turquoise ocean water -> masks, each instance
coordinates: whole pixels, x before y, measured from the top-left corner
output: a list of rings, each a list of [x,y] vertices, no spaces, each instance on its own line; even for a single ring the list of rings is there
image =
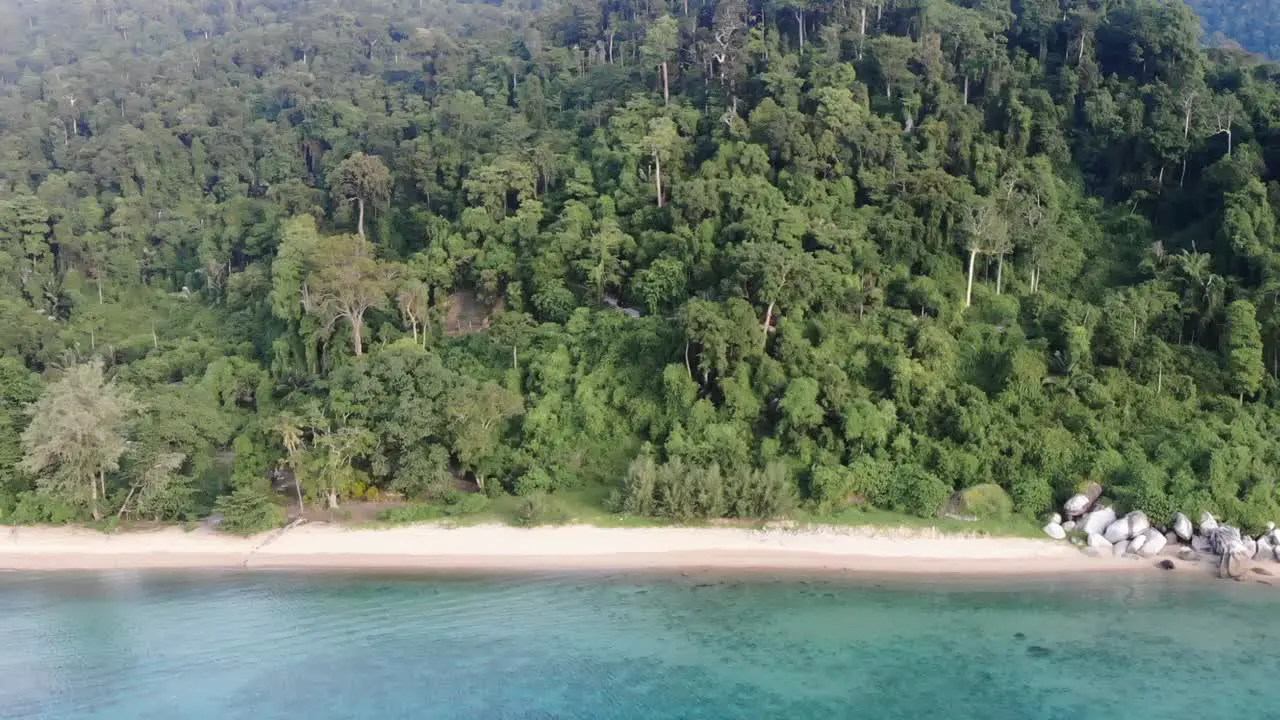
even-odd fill
[[[1011,719],[1280,718],[1280,590],[1251,583],[1210,582],[1169,575],[1003,580],[839,579],[554,575],[538,577],[427,577],[246,573],[181,574],[118,572],[95,574],[0,574],[0,718],[215,720],[460,718],[499,719],[722,718]]]

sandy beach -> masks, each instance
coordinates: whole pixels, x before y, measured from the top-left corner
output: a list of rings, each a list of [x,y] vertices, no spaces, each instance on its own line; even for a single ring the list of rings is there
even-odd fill
[[[1064,543],[1028,539],[946,535],[928,530],[818,527],[801,529],[675,528],[606,528],[574,526],[521,529],[497,524],[456,528],[430,524],[388,529],[356,529],[315,522],[275,533],[240,539],[203,529],[188,531],[177,528],[107,533],[80,528],[20,527],[0,533],[0,570],[79,570],[125,568],[278,568],[495,570],[512,571],[685,569],[704,568],[777,569],[979,575],[990,574],[1026,574],[1150,568],[1151,563],[1093,558]]]

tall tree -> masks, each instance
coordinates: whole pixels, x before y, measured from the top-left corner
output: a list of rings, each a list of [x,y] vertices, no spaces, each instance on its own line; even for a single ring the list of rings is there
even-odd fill
[[[395,283],[395,268],[370,256],[369,248],[363,241],[351,236],[337,235],[323,238],[317,245],[313,262],[315,269],[307,278],[303,296],[304,307],[322,320],[327,330],[331,330],[340,318],[349,323],[353,353],[357,356],[363,355],[365,316],[370,310],[384,308]]]
[[[342,202],[355,202],[357,210],[357,234],[363,242],[365,235],[366,206],[375,206],[388,200],[390,196],[391,186],[391,176],[389,171],[378,157],[360,152],[356,152],[338,164],[330,178],[330,185],[336,199]]]
[[[648,131],[641,140],[640,150],[650,157],[658,208],[664,204],[663,167],[665,161],[670,168],[670,162],[681,155],[683,140],[674,121],[667,117],[658,117],[650,120],[647,126]]]
[[[107,474],[117,470],[127,448],[126,433],[131,422],[141,408],[127,389],[107,379],[101,360],[68,367],[61,378],[50,384],[31,408],[31,421],[21,437],[24,450],[23,468],[37,476],[42,489],[78,503],[88,504],[94,520],[102,520],[108,492]]]
[[[646,32],[642,52],[651,67],[657,67],[662,87],[664,104],[670,104],[670,79],[669,64],[679,46],[679,29],[676,20],[669,15],[664,14],[652,23]]]
[[[976,259],[979,254],[990,252],[1006,246],[1008,234],[1008,224],[999,205],[993,198],[983,197],[975,197],[965,206],[961,229],[961,244],[968,253],[965,307],[970,307],[972,303],[972,292]]]
[[[1231,388],[1238,396],[1242,405],[1245,395],[1254,395],[1260,388],[1265,375],[1265,367],[1263,361],[1263,345],[1255,305],[1245,300],[1238,300],[1229,304],[1227,312],[1227,322],[1223,348]]]

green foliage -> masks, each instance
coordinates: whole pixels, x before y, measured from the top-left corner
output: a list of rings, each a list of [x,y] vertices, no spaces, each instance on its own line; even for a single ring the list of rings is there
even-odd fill
[[[630,515],[652,516],[658,514],[657,496],[659,477],[659,468],[650,452],[644,452],[631,463],[623,479],[621,487],[612,503],[618,512]]]
[[[949,497],[951,489],[935,475],[917,464],[905,463],[893,468],[881,505],[892,509],[923,517],[930,517],[937,513]]]
[[[501,507],[615,493],[613,506],[628,518],[781,517],[802,506],[832,514],[896,509],[930,518],[953,491],[991,482],[1007,493],[1021,521],[1060,502],[1083,477],[1102,481],[1120,504],[1159,512],[1208,508],[1250,524],[1274,512],[1280,460],[1280,251],[1276,250],[1278,70],[1235,52],[1202,49],[1196,18],[1181,3],[1125,0],[1099,7],[941,2],[789,7],[753,0],[678,10],[653,4],[343,3],[352,32],[321,5],[253,0],[191,8],[128,0],[116,8],[56,0],[0,8],[0,508],[8,518],[191,518],[228,503],[336,508],[347,501],[393,499],[464,513],[455,489],[472,486]],[[1251,47],[1270,47],[1265,13],[1248,30]],[[1212,28],[1240,20],[1202,0]],[[67,390],[86,366],[99,374]]]
[[[1052,508],[1054,497],[1053,489],[1049,481],[1041,475],[1028,473],[1015,478],[1011,482],[1011,493],[1014,510],[1026,516],[1034,516]]]
[[[250,487],[242,487],[229,494],[220,496],[215,503],[214,511],[223,517],[218,528],[225,532],[238,535],[249,535],[278,528],[283,524],[285,517],[284,511],[272,496],[258,488]]]
[[[484,495],[475,493],[461,493],[456,491],[446,495],[441,503],[416,503],[389,508],[380,512],[377,517],[379,521],[392,524],[409,524],[438,521],[448,519],[461,519],[486,513],[490,506],[490,499]]]
[[[1012,515],[1014,508],[1014,504],[1008,493],[998,485],[991,483],[985,483],[964,489],[961,493],[961,498],[966,509],[975,516],[981,519],[996,520],[1005,519]]]
[[[559,525],[566,524],[571,519],[565,509],[551,496],[544,494],[534,494],[524,498],[518,507],[513,523],[522,527],[533,527],[547,525]]]
[[[726,488],[729,514],[734,517],[748,519],[774,519],[788,516],[797,506],[797,489],[789,468],[784,462],[775,461],[769,463],[761,470],[745,470],[731,477]]]
[[[3,497],[0,497],[0,523],[13,525],[36,524],[62,525],[84,519],[82,508],[55,495],[27,491],[12,499],[12,504],[7,507]]]
[[[1262,358],[1263,348],[1259,327],[1256,317],[1256,310],[1252,303],[1244,300],[1237,300],[1228,307],[1224,346],[1224,350],[1230,387],[1242,397],[1258,392],[1265,374]]]

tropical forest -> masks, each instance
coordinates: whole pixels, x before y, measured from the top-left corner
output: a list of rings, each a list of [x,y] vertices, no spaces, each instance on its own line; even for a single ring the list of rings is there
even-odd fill
[[[1200,20],[1182,0],[327,0],[5,0],[0,3],[0,523],[195,522],[212,516],[239,533],[281,525],[289,517],[373,505],[388,519],[459,517],[508,506],[523,523],[569,520],[589,505],[607,517],[683,522],[892,513],[932,517],[965,496],[992,515],[1033,518],[1095,481],[1117,506],[1160,516],[1207,511],[1249,528],[1280,516],[1280,234],[1280,68],[1242,50],[1206,44]]]

